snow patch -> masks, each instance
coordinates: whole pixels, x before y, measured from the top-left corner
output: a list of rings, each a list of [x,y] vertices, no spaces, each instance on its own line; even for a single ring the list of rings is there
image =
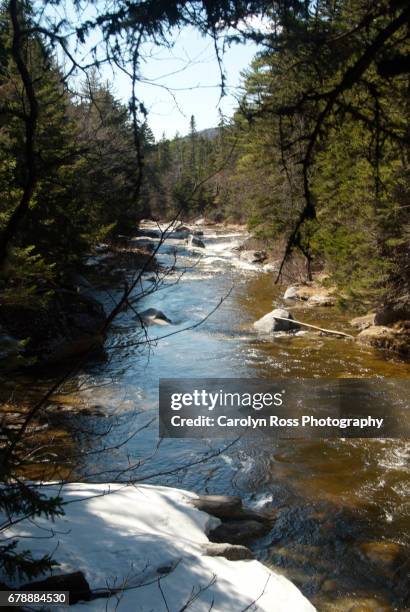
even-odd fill
[[[52,552],[60,565],[56,573],[83,570],[92,590],[118,587],[123,591],[109,600],[101,599],[79,603],[69,607],[73,612],[94,611],[146,612],[154,610],[179,610],[195,595],[195,600],[189,608],[198,612],[208,611],[213,603],[213,612],[239,611],[256,601],[252,608],[264,612],[307,612],[315,609],[290,581],[256,561],[229,561],[224,558],[202,556],[203,545],[209,542],[206,533],[218,520],[194,508],[189,502],[197,495],[183,490],[151,485],[91,484],[82,483],[65,485],[62,492],[65,503],[65,516],[52,522],[42,517],[16,525],[4,535],[13,537],[26,536],[21,542],[21,548],[30,547],[36,556]],[[59,487],[50,485],[43,490],[50,495],[58,493]],[[45,538],[45,529],[53,530],[53,537]]]

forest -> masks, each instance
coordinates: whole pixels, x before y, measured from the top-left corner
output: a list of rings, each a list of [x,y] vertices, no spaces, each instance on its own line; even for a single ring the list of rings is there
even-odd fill
[[[384,325],[400,325],[402,359],[408,358],[410,341],[410,183],[409,179],[410,105],[410,8],[406,0],[251,0],[147,0],[108,2],[71,2],[69,11],[62,0],[2,0],[0,7],[0,348],[2,377],[25,375],[51,364],[64,342],[76,317],[91,327],[92,340],[69,354],[67,376],[84,365],[99,336],[101,345],[112,322],[128,308],[135,309],[129,298],[140,278],[118,282],[122,295],[108,316],[100,304],[82,294],[78,286],[86,282],[87,261],[112,248],[120,253],[146,220],[190,225],[202,217],[212,227],[241,227],[279,263],[269,276],[270,286],[284,284],[283,273],[294,257],[302,262],[303,276],[298,282],[308,284],[320,272],[337,296],[338,312],[360,314],[384,312]],[[200,131],[193,108],[184,133],[155,139],[152,118],[139,94],[143,47],[148,41],[167,49],[175,32],[189,25],[212,39],[220,71],[220,93],[225,96],[224,47],[252,41],[259,49],[244,73],[233,116],[220,115],[219,124]],[[16,515],[56,517],[64,514],[59,494],[49,498],[26,485],[21,477],[39,474],[25,469],[30,452],[23,439],[32,418],[61,387],[53,378],[53,385],[17,429],[2,419],[0,455],[0,509],[7,518],[0,531],[10,527]],[[54,566],[50,555],[37,559],[8,539],[0,541],[0,567],[9,579],[18,576],[31,579]],[[119,97],[103,66],[113,66],[129,78],[129,101]],[[262,16],[268,27],[242,26],[256,16]],[[136,253],[156,271],[155,254]]]
[[[243,91],[234,118],[222,118],[210,135],[197,134],[193,115],[188,136],[155,142],[141,101],[137,110],[117,100],[94,66],[77,91],[64,76],[58,58],[41,31],[26,36],[22,51],[27,59],[23,73],[13,50],[13,27],[5,4],[2,10],[1,47],[1,146],[2,303],[43,300],[55,286],[64,283],[98,242],[133,231],[141,218],[152,216],[169,219],[179,211],[188,219],[196,215],[246,222],[253,232],[271,242],[284,240],[284,258],[297,249],[305,255],[309,266],[325,266],[346,297],[366,309],[394,300],[407,300],[409,289],[408,247],[409,243],[408,141],[409,137],[408,16],[400,2],[356,2],[317,2],[313,11],[300,2],[287,8],[284,24],[264,36],[259,54],[243,75]],[[28,5],[18,3],[19,18],[28,30],[37,17]],[[29,197],[24,215],[18,202]],[[32,183],[29,194],[24,192],[27,181]],[[24,84],[25,73],[32,87]]]

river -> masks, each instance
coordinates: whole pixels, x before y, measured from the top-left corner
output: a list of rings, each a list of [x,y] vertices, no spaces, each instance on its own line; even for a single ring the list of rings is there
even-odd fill
[[[144,298],[138,305],[138,310],[154,307],[163,311],[173,322],[168,326],[151,325],[148,333],[153,338],[191,327],[202,320],[232,288],[232,292],[211,317],[198,327],[164,338],[151,346],[150,351],[140,346],[141,330],[133,310],[122,313],[111,329],[107,343],[109,360],[92,362],[77,380],[76,395],[89,405],[101,407],[110,414],[115,414],[117,425],[103,441],[111,450],[86,457],[86,470],[89,478],[110,480],[108,475],[142,462],[132,474],[152,476],[149,482],[171,485],[203,493],[239,494],[252,505],[277,515],[273,530],[253,546],[258,558],[268,565],[277,568],[296,583],[320,610],[402,610],[403,581],[396,576],[388,564],[380,567],[363,554],[363,546],[385,542],[387,558],[398,543],[407,551],[410,543],[409,493],[410,489],[410,443],[398,440],[368,440],[262,441],[242,440],[225,452],[191,468],[185,467],[224,444],[219,440],[158,440],[157,406],[159,378],[200,377],[262,378],[283,377],[383,377],[406,380],[410,377],[410,366],[404,362],[348,340],[311,334],[263,339],[254,334],[251,323],[272,309],[273,301],[279,304],[285,288],[274,285],[272,272],[264,271],[262,267],[241,262],[234,248],[245,239],[244,231],[205,227],[205,250],[188,248],[182,240],[170,240],[161,247],[158,259],[164,265],[171,265],[177,252],[175,269],[160,290]],[[307,322],[349,331],[346,316],[332,307],[298,308],[298,317]],[[109,308],[117,293],[101,291],[99,296]],[[145,427],[124,445],[120,442],[136,428]],[[149,287],[151,274],[145,274],[144,287]]]

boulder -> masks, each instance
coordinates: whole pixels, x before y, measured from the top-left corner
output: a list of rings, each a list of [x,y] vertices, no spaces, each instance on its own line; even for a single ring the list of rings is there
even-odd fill
[[[240,259],[252,264],[259,263],[263,263],[268,257],[267,253],[264,251],[241,251],[240,255]]]
[[[248,508],[244,508],[240,497],[236,496],[214,495],[207,495],[203,496],[199,495],[196,499],[192,500],[192,504],[199,510],[221,519],[253,520],[265,523],[270,521],[269,517],[262,513]]]
[[[218,526],[210,531],[208,535],[210,541],[220,543],[241,544],[248,541],[262,537],[269,531],[269,525],[253,520],[226,520]]]
[[[405,356],[410,354],[410,326],[405,325],[400,328],[373,325],[365,329],[358,334],[356,338],[358,342],[372,346],[376,348],[389,350]]]
[[[376,346],[386,342],[386,340],[393,338],[393,331],[390,327],[382,326],[371,325],[362,330],[357,336],[357,340],[362,343]]]
[[[288,300],[293,300],[306,301],[309,306],[333,306],[337,300],[330,290],[329,290],[316,284],[306,285],[297,286],[299,285],[289,286],[286,290],[283,299]]]
[[[197,509],[217,517],[220,518],[232,518],[232,516],[236,516],[238,512],[242,510],[242,499],[237,496],[213,495],[206,496],[199,496],[191,502]]]
[[[153,308],[149,308],[139,314],[139,316],[145,324],[171,324],[172,322],[163,312],[157,309]]]
[[[169,233],[168,238],[181,239],[188,239],[191,234],[191,229],[185,226],[181,226]]]
[[[69,591],[69,601],[70,605],[74,604],[80,601],[90,601],[92,598],[92,593],[89,584],[84,575],[81,571],[71,573],[51,576],[47,578],[26,584],[20,587],[19,590],[28,591]]]
[[[202,230],[195,230],[191,233],[195,236],[202,236],[204,235],[204,231]]]
[[[292,314],[287,310],[279,308],[272,311],[254,323],[254,327],[259,331],[265,333],[277,332],[282,331],[286,332],[299,330],[300,328],[298,323],[294,322]],[[276,317],[280,317],[280,319],[274,318]],[[285,321],[281,320],[283,319],[288,319]]]
[[[375,313],[369,313],[369,314],[362,316],[356,317],[351,320],[350,323],[351,326],[362,331],[374,325],[375,317]]]
[[[206,556],[213,556],[211,557],[220,556],[232,561],[245,560],[250,559],[254,559],[254,555],[251,550],[247,547],[242,545],[238,545],[226,543],[209,543],[204,546],[204,550],[203,554]]]
[[[192,235],[190,235],[187,242],[188,244],[188,246],[201,248],[205,248],[205,244],[203,242],[199,237]]]

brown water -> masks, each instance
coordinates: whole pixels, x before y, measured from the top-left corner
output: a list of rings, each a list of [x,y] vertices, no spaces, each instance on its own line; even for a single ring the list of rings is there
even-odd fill
[[[231,295],[204,325],[161,340],[147,355],[139,347],[140,331],[134,313],[126,312],[117,320],[108,340],[109,361],[93,363],[75,380],[67,397],[60,397],[56,403],[80,401],[91,407],[97,405],[107,413],[116,415],[116,426],[100,443],[112,448],[101,454],[85,455],[83,470],[89,479],[109,480],[106,471],[115,479],[129,465],[145,460],[133,473],[150,481],[202,492],[240,494],[251,504],[276,514],[274,529],[254,546],[259,559],[283,572],[295,582],[320,610],[406,610],[403,597],[408,566],[397,570],[410,546],[410,442],[397,440],[257,441],[246,438],[223,454],[191,469],[183,467],[221,446],[221,440],[164,440],[158,445],[156,418],[159,378],[199,377],[269,378],[284,377],[307,378],[383,377],[406,380],[410,378],[410,364],[348,340],[314,334],[260,338],[253,332],[252,323],[281,302],[284,287],[274,286],[273,275],[255,266],[241,267],[232,250],[244,237],[207,228],[205,236],[206,250],[198,263],[198,253],[190,251],[179,241],[164,245],[160,259],[165,264],[172,261],[172,247],[177,246],[179,271],[187,269],[180,282],[144,299],[139,309],[160,308],[174,322],[171,327],[150,327],[152,338],[189,327],[200,321],[233,286]],[[348,317],[331,308],[297,309],[297,317],[306,322],[349,332]],[[363,553],[363,545],[386,543],[386,555],[397,556],[392,564],[369,560]],[[76,436],[77,444],[91,447],[82,429],[85,422],[102,431],[106,420],[74,417],[70,424],[81,424]],[[144,429],[121,448],[113,448],[134,429],[146,425]],[[109,305],[112,298],[101,292],[100,297]],[[404,393],[397,382],[397,394]]]

